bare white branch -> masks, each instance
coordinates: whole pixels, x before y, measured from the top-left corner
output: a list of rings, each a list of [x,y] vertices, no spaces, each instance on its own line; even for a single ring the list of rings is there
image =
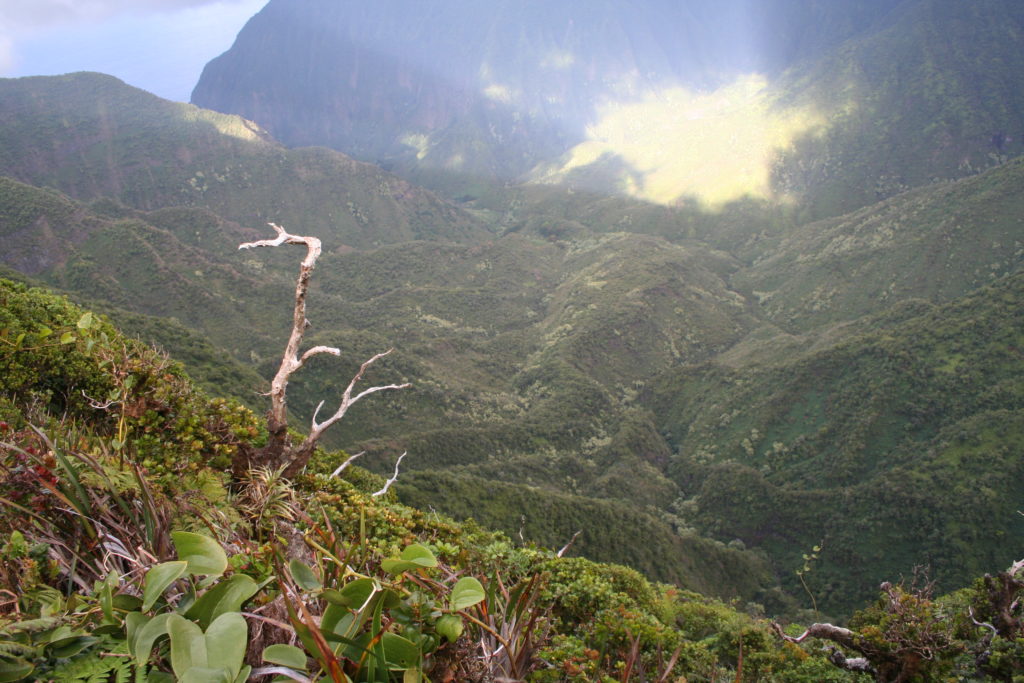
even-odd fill
[[[560,558],[572,546],[575,541],[581,534],[583,530],[578,530],[564,546],[557,552],[556,556]]]
[[[94,399],[87,395],[83,389],[81,392],[82,396],[86,399],[92,408],[100,410],[104,410],[122,402],[119,400],[108,400],[104,402]]]
[[[407,452],[403,452],[396,461],[395,466],[395,470],[393,476],[389,479],[387,481],[382,489],[372,494],[372,497],[378,497],[386,493],[397,480],[399,475],[399,466],[403,458],[406,456]]]
[[[335,356],[340,356],[341,352],[338,348],[325,346],[315,346],[304,352],[299,361],[300,368],[305,363],[307,359],[315,355],[322,354],[329,354]]]
[[[304,468],[324,431],[343,417],[352,405],[368,395],[381,391],[408,388],[410,383],[375,386],[352,396],[353,391],[368,367],[377,360],[389,354],[391,350],[376,355],[363,363],[344,391],[339,407],[334,414],[323,422],[318,422],[319,412],[324,402],[320,402],[312,418],[310,433],[298,447],[294,446],[288,433],[286,395],[290,376],[304,365],[306,361],[318,354],[341,355],[339,348],[324,346],[315,346],[300,354],[299,349],[309,322],[306,317],[306,299],[310,277],[321,251],[321,242],[317,237],[293,235],[277,224],[269,223],[277,235],[274,239],[257,240],[239,245],[239,249],[280,246],[286,244],[304,244],[307,248],[307,254],[301,265],[296,284],[291,332],[278,369],[271,383],[270,393],[271,408],[267,418],[268,434],[267,444],[261,448],[258,456],[263,464],[275,466],[280,463],[284,465],[283,476],[293,477]],[[232,465],[236,475],[249,465],[246,454]]]
[[[329,477],[336,477],[340,475],[350,464],[358,458],[365,454],[365,451],[362,451],[347,458],[338,468],[336,468]]]
[[[260,240],[239,245],[238,249],[247,249],[261,247],[272,247],[279,246],[285,242],[290,236],[283,228],[273,222],[268,223],[278,234],[278,238],[271,240]]]
[[[322,423],[316,422],[320,407],[318,407],[311,424],[311,431],[309,439],[318,439],[321,434],[333,424],[344,417],[350,407],[366,396],[380,391],[402,389],[410,387],[411,383],[385,385],[368,388],[353,398],[352,393],[355,386],[360,380],[368,367],[378,360],[390,354],[394,349],[389,350],[375,355],[363,363],[355,375],[351,380],[343,393],[340,405],[334,414]]]
[[[828,623],[816,623],[807,628],[803,634],[797,637],[786,635],[779,624],[773,622],[772,627],[781,638],[793,643],[800,643],[809,638],[819,638],[833,641],[845,647],[857,650],[854,631]]]
[[[972,622],[975,626],[986,628],[992,632],[994,636],[999,634],[994,625],[990,623],[986,622],[979,622],[976,618],[972,607],[968,606],[968,612],[969,616]]]
[[[280,225],[269,223],[278,235],[275,239],[255,241],[241,244],[238,249],[247,249],[261,247],[275,247],[284,244],[304,244],[307,248],[307,254],[300,267],[300,271],[296,286],[292,330],[278,370],[271,384],[271,415],[275,425],[274,431],[287,423],[286,396],[287,385],[290,375],[300,367],[307,358],[316,353],[328,352],[326,347],[315,347],[299,358],[298,351],[307,324],[305,299],[311,274],[321,250],[321,242],[317,237],[292,235],[288,233]]]

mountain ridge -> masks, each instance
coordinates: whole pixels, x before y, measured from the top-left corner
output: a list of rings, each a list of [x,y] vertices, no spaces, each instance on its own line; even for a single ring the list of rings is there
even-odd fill
[[[441,224],[449,214],[461,222],[410,241],[416,232],[393,231],[374,245],[371,230],[389,215],[367,202],[354,248],[350,224],[332,225],[309,299],[310,344],[342,345],[341,358],[311,360],[308,374],[295,377],[288,403],[300,424],[374,353],[399,347],[373,370],[374,382],[414,382],[414,389],[356,409],[329,445],[367,451],[381,473],[406,449],[403,471],[428,483],[430,470],[443,470],[455,490],[485,480],[501,481],[506,501],[542,500],[547,493],[582,516],[643,501],[640,517],[680,536],[691,528],[770,553],[771,570],[794,595],[800,590],[790,576],[797,539],[808,548],[820,541],[821,522],[805,515],[810,500],[828,508],[842,492],[825,489],[791,490],[758,470],[776,440],[791,449],[777,457],[799,482],[834,444],[847,444],[842,465],[858,511],[873,490],[848,481],[877,457],[897,458],[903,476],[948,487],[948,468],[927,476],[936,459],[914,463],[902,434],[920,434],[920,447],[948,454],[941,434],[976,434],[975,458],[998,446],[988,434],[999,417],[982,404],[1012,390],[1013,368],[994,362],[991,374],[965,374],[951,391],[948,377],[929,365],[918,378],[900,365],[912,336],[908,322],[938,311],[931,327],[957,329],[954,301],[992,278],[964,279],[929,304],[909,285],[884,302],[852,300],[823,315],[799,309],[803,290],[827,283],[833,241],[891,231],[895,214],[900,230],[935,246],[941,259],[971,257],[984,264],[998,253],[1010,279],[1020,266],[1017,246],[1007,240],[996,251],[972,238],[977,231],[964,212],[1010,236],[1019,229],[1018,162],[1011,161],[965,181],[931,185],[840,218],[808,224],[782,211],[759,216],[757,204],[715,214],[571,192],[563,188],[507,188],[462,209],[419,191],[390,196],[398,215],[428,211],[421,225]],[[266,156],[238,160],[232,177],[251,176],[249,192],[224,205],[200,201],[189,179],[214,177],[224,166],[213,145],[212,169],[199,160],[175,182],[136,202],[99,197],[84,202],[8,179],[0,181],[0,233],[19,234],[18,253],[4,253],[4,260],[34,267],[39,280],[142,314],[172,315],[226,355],[269,378],[290,324],[296,258],[284,250],[237,252],[238,243],[267,235],[265,229],[231,217],[252,213],[242,203],[257,194],[270,201],[293,186],[269,188],[282,175],[262,171]],[[821,604],[843,611],[914,559],[909,550],[888,558],[862,549],[828,559],[820,575],[836,583]],[[391,177],[324,149],[285,151],[262,139],[274,159],[310,155],[316,161],[288,164],[306,185],[292,200],[312,202],[322,212],[336,188],[351,182],[350,169],[369,169],[371,179]],[[872,510],[886,547],[916,548],[943,560],[943,586],[1001,558],[983,543],[960,569],[948,565],[969,541],[956,529],[942,542],[919,543],[917,521],[900,538],[899,523]],[[905,378],[920,396],[949,391],[971,398],[970,411],[941,398],[880,421],[870,411],[907,397],[879,373],[893,363],[892,378]],[[794,519],[784,546],[726,506],[746,491],[770,520]],[[858,387],[875,396],[865,408],[854,399],[823,402],[807,392],[832,377],[812,370],[846,364],[850,370],[836,394],[854,398]],[[907,256],[898,249],[873,249],[873,273],[899,273]],[[790,278],[789,307],[775,310],[752,293],[779,288]],[[92,131],[109,105],[92,93],[78,104]],[[509,505],[483,510],[494,524],[515,530],[520,517]],[[987,289],[973,300],[991,312],[1018,290]],[[58,127],[61,113],[28,107],[41,130]],[[717,446],[725,461],[691,462],[692,449]],[[17,85],[28,92],[64,87],[66,78]],[[105,143],[95,149],[120,149],[146,163],[151,150]],[[24,252],[50,249],[62,245],[61,259],[41,260]],[[1013,491],[987,485],[999,511]],[[935,217],[957,219],[965,229],[946,233]],[[809,429],[799,450],[783,431]],[[991,315],[991,324],[1003,340],[1010,320]],[[138,92],[108,81],[128,103]],[[147,337],[160,342],[158,326],[142,321]],[[474,515],[441,497],[432,505]],[[900,500],[907,488],[896,487],[886,500]],[[966,339],[979,339],[980,331],[962,327]],[[196,374],[214,376],[215,368],[199,366]],[[795,427],[786,424],[786,407],[794,411]],[[130,120],[119,134],[132,140]],[[57,141],[69,146],[74,129]],[[5,156],[14,171],[26,166]]]

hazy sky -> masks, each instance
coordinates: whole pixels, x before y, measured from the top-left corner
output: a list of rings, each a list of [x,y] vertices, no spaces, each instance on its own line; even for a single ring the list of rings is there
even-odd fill
[[[264,6],[268,0],[0,0],[0,77],[58,74],[86,70],[107,73],[167,99],[187,101],[205,63],[228,49],[244,23]]]

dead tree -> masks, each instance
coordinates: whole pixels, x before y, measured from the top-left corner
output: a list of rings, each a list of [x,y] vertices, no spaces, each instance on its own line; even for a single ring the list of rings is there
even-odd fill
[[[234,475],[239,476],[251,467],[257,465],[275,468],[283,467],[283,476],[292,477],[305,467],[323,433],[334,424],[343,418],[349,408],[364,397],[380,391],[407,388],[410,383],[373,386],[353,395],[356,386],[369,366],[381,358],[389,354],[391,350],[375,355],[363,363],[342,394],[340,405],[332,415],[322,422],[318,422],[318,415],[325,402],[321,401],[313,415],[308,436],[297,445],[293,443],[288,431],[287,402],[287,388],[290,377],[312,357],[319,354],[341,355],[340,349],[333,347],[315,346],[300,354],[300,348],[305,330],[309,324],[306,315],[306,298],[310,277],[321,252],[321,241],[315,237],[291,235],[278,225],[269,223],[277,233],[277,238],[244,243],[238,249],[280,246],[284,244],[299,244],[307,246],[307,253],[301,264],[296,286],[292,328],[279,368],[272,381],[269,394],[271,407],[267,415],[268,440],[265,446],[258,450],[239,453],[233,465]]]

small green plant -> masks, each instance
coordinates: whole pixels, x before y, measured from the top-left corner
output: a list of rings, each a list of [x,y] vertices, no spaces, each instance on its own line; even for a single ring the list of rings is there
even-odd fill
[[[464,576],[459,578],[442,568],[431,550],[422,544],[414,543],[405,548],[400,555],[381,561],[381,575],[369,576],[355,572],[335,553],[320,547],[320,561],[343,571],[318,571],[294,558],[277,572],[277,580],[291,623],[305,650],[276,644],[264,651],[264,660],[277,666],[274,671],[298,681],[315,680],[323,675],[336,682],[387,682],[400,675],[403,681],[424,681],[429,659],[442,645],[455,643],[463,633],[465,620],[478,621],[465,611],[486,599],[485,589],[476,578]],[[431,570],[443,570],[448,575],[442,580],[431,578]],[[304,664],[308,656],[314,661],[316,670],[311,673]]]
[[[204,535],[179,531],[172,534],[179,559],[156,565],[148,570],[143,581],[142,594],[136,608],[124,615],[127,649],[136,667],[146,672],[155,653],[154,648],[167,636],[167,655],[156,652],[158,662],[168,663],[178,681],[222,681],[229,683],[246,681],[252,668],[242,664],[248,641],[247,627],[240,608],[262,588],[254,579],[244,574],[223,575],[230,564],[226,553],[216,540]]]
[[[813,610],[815,615],[815,619],[820,619],[816,599],[813,593],[809,588],[806,582],[805,577],[811,573],[814,564],[819,558],[819,554],[822,549],[821,543],[813,546],[810,553],[806,553],[802,554],[803,566],[795,572],[804,590],[811,600]]]

